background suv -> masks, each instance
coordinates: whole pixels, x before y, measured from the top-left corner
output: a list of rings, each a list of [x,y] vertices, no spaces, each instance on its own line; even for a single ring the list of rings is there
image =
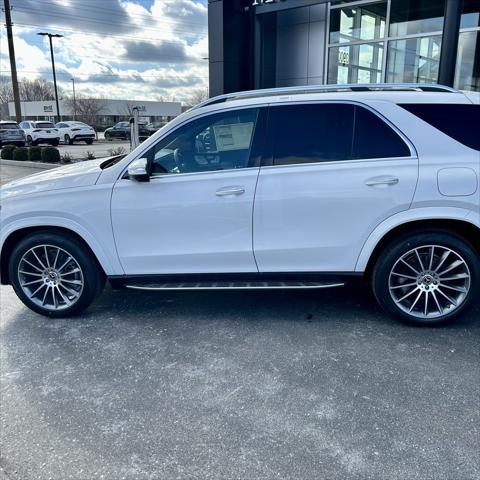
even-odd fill
[[[23,131],[19,127],[17,123],[12,121],[0,121],[0,148],[4,145],[8,145],[25,146],[25,135]]]
[[[459,317],[480,295],[480,138],[478,134],[479,107],[463,94],[443,86],[419,85],[314,86],[246,92],[214,98],[181,115],[124,158],[91,161],[50,171],[11,183],[1,188],[1,282],[12,284],[20,299],[33,310],[49,316],[75,315],[88,306],[101,291],[107,277],[114,287],[152,290],[245,289],[317,289],[341,286],[354,276],[370,282],[376,297],[386,311],[407,322],[433,326]]]
[[[19,124],[20,127],[24,132],[26,136],[26,140],[29,145],[49,144],[55,146],[59,146],[60,136],[59,131],[55,127],[53,123],[48,121],[24,121]]]
[[[82,122],[72,121],[63,121],[56,124],[55,127],[59,132],[61,140],[63,140],[65,144],[73,145],[74,142],[79,141],[84,141],[86,144],[91,145],[96,137],[94,129],[88,125]]]

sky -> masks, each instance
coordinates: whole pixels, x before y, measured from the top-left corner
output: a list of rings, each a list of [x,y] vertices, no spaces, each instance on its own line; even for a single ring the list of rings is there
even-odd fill
[[[72,76],[75,80],[76,92],[91,96],[116,99],[186,101],[195,89],[206,89],[208,84],[207,0],[10,0],[18,76],[32,79],[41,77],[52,81],[52,73],[48,38],[37,36],[38,32],[47,31],[65,36],[53,39],[58,84],[68,96],[72,94]],[[0,48],[0,70],[2,75],[10,75],[10,68],[4,18],[2,18]]]

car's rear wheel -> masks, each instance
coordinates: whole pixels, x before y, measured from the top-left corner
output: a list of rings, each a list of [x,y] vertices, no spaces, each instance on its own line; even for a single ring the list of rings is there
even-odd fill
[[[390,245],[380,254],[373,271],[373,287],[376,298],[385,310],[405,322],[417,325],[440,325],[459,318],[471,305],[480,289],[480,257],[471,245],[456,234],[445,231],[426,231],[417,234],[413,233],[403,236]]]
[[[82,313],[102,291],[105,283],[105,276],[97,262],[81,242],[70,236],[46,232],[32,234],[19,242],[12,253],[9,263],[9,276],[15,292],[25,305],[36,312],[49,317],[66,317]]]

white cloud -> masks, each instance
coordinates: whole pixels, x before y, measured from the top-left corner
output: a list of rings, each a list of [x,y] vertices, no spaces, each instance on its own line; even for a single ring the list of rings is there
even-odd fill
[[[31,78],[42,76],[51,80],[51,67],[48,44],[33,34],[43,30],[62,33],[65,37],[54,41],[59,85],[68,93],[71,89],[71,76],[75,77],[78,92],[112,98],[151,99],[166,98],[187,99],[193,89],[208,87],[208,62],[203,59],[208,53],[206,1],[184,0],[155,0],[149,9],[131,0],[107,0],[79,8],[76,0],[49,0],[51,7],[46,11],[46,6],[35,0],[15,0],[17,7],[13,13],[17,67],[20,76]],[[5,37],[2,33],[0,49],[0,71],[10,70]]]

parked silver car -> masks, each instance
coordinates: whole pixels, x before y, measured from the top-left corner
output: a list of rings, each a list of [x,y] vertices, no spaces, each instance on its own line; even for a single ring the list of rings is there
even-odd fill
[[[24,132],[20,129],[17,123],[13,121],[0,121],[0,147],[5,145],[9,145],[24,146],[26,141]]]

